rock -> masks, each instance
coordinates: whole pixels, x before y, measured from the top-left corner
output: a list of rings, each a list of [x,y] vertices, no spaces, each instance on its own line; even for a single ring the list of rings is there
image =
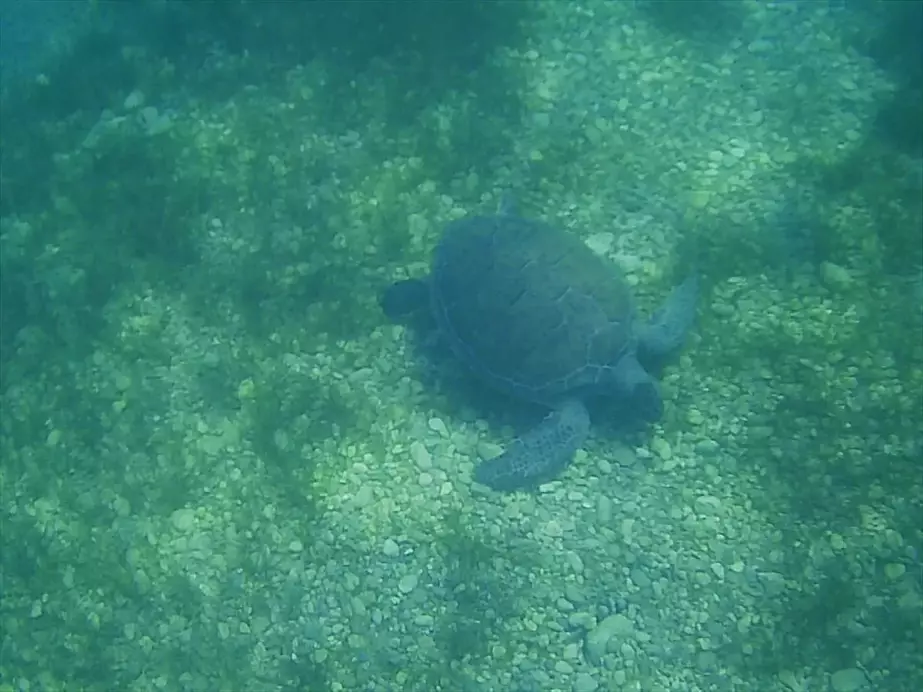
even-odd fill
[[[584,570],[584,564],[581,558],[577,553],[573,552],[569,552],[567,555],[567,561],[575,573],[582,574]]]
[[[592,663],[597,665],[601,663],[602,658],[606,652],[610,639],[616,637],[620,638],[631,635],[633,631],[633,623],[623,614],[617,613],[607,617],[587,634],[585,650],[588,660]]]
[[[901,579],[904,575],[906,571],[906,566],[902,563],[889,563],[885,565],[884,571],[889,580],[895,581]]]
[[[187,508],[182,508],[174,511],[171,515],[171,522],[176,529],[184,532],[189,530],[195,525],[195,515],[194,510]]]
[[[368,486],[361,486],[352,499],[354,504],[358,508],[364,507],[371,503],[373,499],[373,494],[371,488]]]
[[[398,584],[399,591],[404,594],[408,594],[414,590],[418,583],[418,576],[415,574],[408,574],[401,578]]]
[[[596,509],[596,517],[597,523],[601,526],[608,526],[612,519],[612,503],[610,499],[603,495],[597,496]]]
[[[431,430],[436,433],[443,437],[448,437],[448,430],[443,420],[437,417],[434,417],[428,420],[428,425]]]
[[[831,677],[831,686],[834,692],[855,692],[866,687],[868,680],[863,671],[855,668],[847,668],[836,671]]]
[[[563,660],[559,660],[555,665],[555,671],[562,675],[569,675],[573,673],[573,668],[568,662]]]
[[[495,443],[484,441],[479,441],[477,447],[478,457],[483,460],[491,459],[503,453],[503,448],[499,445]]]
[[[427,470],[433,467],[432,457],[424,444],[418,441],[414,441],[410,447],[410,456],[421,470]]]
[[[613,449],[612,454],[613,461],[620,466],[627,467],[633,467],[637,462],[637,457],[633,449],[623,444],[616,444]]]
[[[670,443],[663,438],[657,437],[650,442],[651,450],[664,461],[669,461],[672,457],[672,451]]]
[[[585,240],[586,244],[595,254],[603,256],[610,252],[613,246],[616,237],[611,232],[600,232],[590,236]]]
[[[821,277],[823,282],[826,287],[832,290],[842,290],[848,288],[853,282],[853,278],[849,270],[839,265],[829,262],[824,262],[821,266]]]
[[[591,676],[587,673],[579,673],[576,678],[574,684],[574,692],[595,692],[598,688],[598,682]]]
[[[388,537],[384,542],[382,547],[382,551],[385,556],[390,558],[397,557],[400,551],[399,546],[396,541]]]

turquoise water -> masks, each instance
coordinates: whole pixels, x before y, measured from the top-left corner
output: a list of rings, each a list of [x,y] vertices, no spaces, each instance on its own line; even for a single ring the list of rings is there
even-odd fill
[[[34,39],[5,43],[0,140],[0,690],[423,691],[911,690],[923,686],[923,156],[919,4],[582,2],[141,4],[114,23],[104,10],[75,21],[41,13],[69,39],[47,54]],[[493,213],[512,190],[520,212],[576,235],[625,274],[644,316],[692,269],[704,286],[696,327],[681,354],[661,375],[666,412],[654,426],[626,427],[617,408],[594,407],[592,435],[560,478],[529,493],[494,493],[472,482],[473,469],[544,415],[482,389],[461,371],[426,354],[380,311],[379,296],[394,280],[423,276],[443,226],[469,213]]]

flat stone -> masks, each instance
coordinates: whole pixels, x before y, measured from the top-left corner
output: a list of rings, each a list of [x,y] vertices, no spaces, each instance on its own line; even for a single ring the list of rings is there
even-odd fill
[[[668,441],[662,438],[656,437],[651,442],[650,446],[652,451],[663,460],[666,461],[672,458],[672,448]]]
[[[373,494],[371,488],[368,486],[361,486],[352,499],[356,507],[364,507],[371,503],[373,499]]]
[[[834,692],[855,692],[863,689],[867,686],[868,680],[864,672],[856,668],[847,668],[836,671],[831,677],[831,686]]]
[[[587,673],[579,673],[576,678],[573,686],[574,692],[595,692],[598,688],[598,682],[591,676]]]
[[[559,660],[555,665],[555,671],[560,674],[565,675],[569,675],[574,672],[573,668],[568,662],[563,660]]]
[[[585,650],[589,661],[597,665],[601,662],[603,656],[607,650],[610,639],[628,636],[634,631],[633,623],[623,614],[617,613],[607,617],[587,634]]]
[[[421,470],[427,470],[433,467],[433,462],[429,451],[423,443],[419,441],[414,441],[410,447],[410,456]]]
[[[431,430],[444,437],[448,437],[448,430],[445,424],[439,417],[434,417],[428,420],[428,425]]]
[[[398,588],[402,594],[408,594],[414,590],[418,583],[418,576],[415,574],[408,574],[401,578],[398,584]]]
[[[382,546],[382,551],[385,556],[391,558],[399,556],[400,549],[396,541],[390,538],[386,538]]]
[[[612,453],[612,458],[615,463],[621,466],[629,467],[634,466],[637,462],[637,457],[633,449],[623,444],[615,444]]]
[[[171,522],[176,529],[180,531],[187,531],[193,528],[195,524],[195,515],[194,510],[187,508],[182,508],[174,511],[171,515]]]

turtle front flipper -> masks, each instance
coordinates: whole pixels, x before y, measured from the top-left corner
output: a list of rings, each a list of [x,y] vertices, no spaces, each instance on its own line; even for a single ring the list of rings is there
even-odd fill
[[[541,424],[514,441],[503,454],[483,462],[475,471],[475,481],[499,491],[509,491],[527,488],[551,480],[568,466],[577,450],[586,438],[590,424],[589,414],[581,401],[574,399],[564,402],[543,420]]]
[[[639,356],[646,365],[651,361],[657,362],[662,360],[681,346],[694,321],[699,294],[699,281],[697,276],[690,276],[673,290],[661,307],[652,317],[647,325],[639,326],[638,332],[639,344]]]

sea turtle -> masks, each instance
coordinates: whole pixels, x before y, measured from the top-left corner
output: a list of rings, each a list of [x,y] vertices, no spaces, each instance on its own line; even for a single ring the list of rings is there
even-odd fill
[[[661,418],[663,406],[655,378],[644,368],[680,347],[692,323],[698,296],[698,281],[693,275],[680,284],[648,322],[638,320],[629,288],[616,267],[591,251],[581,239],[541,221],[519,217],[508,208],[495,215],[467,216],[448,224],[434,254],[430,276],[393,283],[382,295],[382,307],[389,317],[421,326],[429,320],[455,356],[488,385],[515,398],[535,402],[552,410],[542,423],[513,442],[503,453],[478,465],[474,479],[496,490],[516,490],[548,481],[563,471],[587,436],[590,420],[585,401],[594,396],[616,397],[648,422]]]

